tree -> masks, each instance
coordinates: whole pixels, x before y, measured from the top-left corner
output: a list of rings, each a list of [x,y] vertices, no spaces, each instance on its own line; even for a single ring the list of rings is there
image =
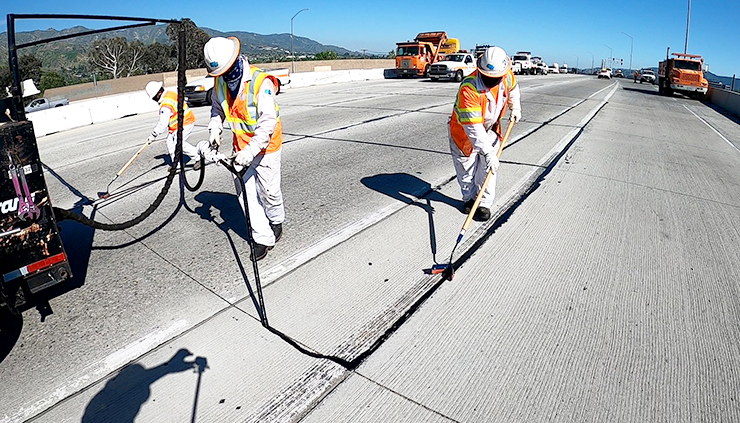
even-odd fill
[[[186,45],[185,49],[186,57],[186,69],[195,69],[204,67],[203,56],[203,48],[210,38],[206,32],[201,29],[191,20],[186,18],[181,24],[168,24],[166,31],[167,35],[173,43],[176,53],[179,45],[179,25],[183,25],[186,37]]]
[[[42,64],[40,59],[33,55],[22,55],[18,57],[18,65],[20,78],[21,82],[27,79],[33,79],[35,84],[38,85],[42,75],[41,68]],[[4,88],[9,87],[13,84],[13,77],[12,77],[9,66],[0,66],[0,96],[4,96],[5,92]]]
[[[142,59],[142,69],[146,74],[172,71],[176,69],[177,65],[176,54],[176,50],[174,46],[162,44],[158,42],[154,42],[144,48]]]
[[[60,74],[56,72],[49,72],[43,74],[40,80],[39,89],[42,92],[49,89],[54,88],[61,87],[65,85],[65,81],[64,77]]]
[[[318,53],[314,56],[316,60],[333,60],[337,59],[337,53],[333,51],[330,50]]]
[[[135,74],[140,73],[141,61],[144,49],[143,43],[139,41],[134,41],[130,43],[123,37],[115,37],[96,40],[91,48],[89,52],[89,60],[96,68],[104,72],[111,74],[113,79],[130,76]]]

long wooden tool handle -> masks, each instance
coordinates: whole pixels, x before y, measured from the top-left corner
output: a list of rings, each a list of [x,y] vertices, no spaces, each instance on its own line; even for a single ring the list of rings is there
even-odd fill
[[[150,142],[148,139],[147,141],[129,160],[119,171],[116,175],[116,177],[117,177],[124,173],[125,171],[133,162],[138,156],[140,154],[144,151],[145,148],[149,146]]]
[[[492,175],[493,173],[491,169],[489,169],[485,179],[473,205],[465,221],[457,241],[461,240],[467,230],[473,219],[474,214],[478,207]],[[503,151],[505,143],[507,142],[515,122],[514,121],[510,121],[497,153],[497,157],[500,157]]]

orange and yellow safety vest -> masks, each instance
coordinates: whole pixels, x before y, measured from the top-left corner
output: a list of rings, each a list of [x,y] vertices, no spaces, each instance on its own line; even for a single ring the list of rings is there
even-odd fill
[[[489,101],[486,94],[489,90],[478,79],[478,70],[463,79],[460,85],[449,123],[451,136],[462,153],[467,156],[471,155],[474,148],[473,144],[465,132],[464,125],[484,124]],[[495,104],[499,104],[499,101],[507,101],[511,90],[516,87],[517,81],[510,69],[503,77],[501,84],[504,84],[504,89],[500,90],[498,85],[491,93]],[[507,108],[503,106],[494,126],[496,132],[501,138],[501,127],[499,123]],[[500,92],[504,96],[499,100]]]
[[[169,133],[177,132],[178,124],[178,104],[177,93],[170,91],[166,91],[162,96],[160,108],[167,108],[171,110],[172,114],[169,121],[168,128]],[[184,126],[194,124],[195,120],[195,116],[186,103],[184,105]]]
[[[222,77],[217,77],[215,83],[215,95],[224,112],[226,121],[231,124],[233,135],[233,145],[235,151],[240,151],[248,145],[255,133],[259,116],[258,111],[258,96],[262,84],[266,78],[271,78],[275,87],[279,86],[276,78],[256,67],[250,66],[251,79],[245,82],[245,86],[235,99],[232,99],[225,82]],[[277,123],[269,143],[264,152],[269,153],[278,151],[282,144],[282,129],[278,106],[275,102],[275,110],[277,117]]]

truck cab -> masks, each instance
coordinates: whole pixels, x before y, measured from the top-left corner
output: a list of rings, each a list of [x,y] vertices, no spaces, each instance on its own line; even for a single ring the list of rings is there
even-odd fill
[[[658,71],[658,77],[659,93],[666,95],[671,95],[675,92],[682,93],[696,99],[703,99],[707,93],[708,89],[708,82],[704,76],[704,71],[708,70],[704,65],[703,59],[700,55],[696,55],[683,53],[671,53],[676,58],[671,58],[667,56],[665,61],[659,62]]]
[[[446,32],[427,32],[418,34],[414,41],[401,42],[397,43],[396,56],[396,71],[401,77],[414,76],[427,76],[432,63],[435,63],[438,59],[442,44],[447,40]]]
[[[442,79],[447,79],[459,82],[466,76],[471,74],[476,68],[476,62],[472,54],[465,52],[460,52],[447,55],[444,60],[436,63],[432,65],[429,72],[429,76],[433,82]]]
[[[536,72],[536,68],[533,63],[532,60],[531,52],[519,51],[512,58],[512,67],[513,73],[518,74],[523,74],[534,75]]]

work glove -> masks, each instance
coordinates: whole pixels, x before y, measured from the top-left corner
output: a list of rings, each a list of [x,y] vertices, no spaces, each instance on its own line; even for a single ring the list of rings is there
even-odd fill
[[[212,147],[217,149],[221,144],[221,128],[217,128],[213,127],[215,128],[210,128],[209,137],[209,142]]]
[[[156,139],[157,135],[157,134],[153,132],[147,139],[147,142],[150,143],[154,141]]]
[[[216,162],[227,159],[225,155],[212,148],[209,141],[201,141],[197,144],[197,148],[201,156],[208,162]]]
[[[499,167],[500,163],[496,153],[496,149],[492,149],[487,152],[481,153],[483,156],[486,162],[487,169],[492,171],[492,173],[496,173]]]
[[[515,123],[517,123],[520,119],[521,121],[521,109],[517,107],[512,109],[510,115],[510,120]]]
[[[239,165],[245,167],[249,167],[254,159],[255,156],[252,152],[248,145],[247,147],[238,152],[234,158],[234,162]]]

